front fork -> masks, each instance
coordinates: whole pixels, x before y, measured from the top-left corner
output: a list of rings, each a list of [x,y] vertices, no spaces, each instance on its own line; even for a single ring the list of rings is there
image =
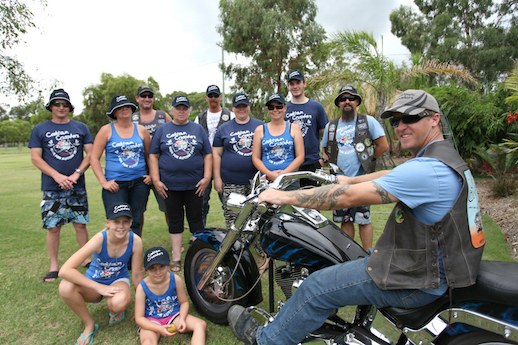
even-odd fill
[[[201,291],[206,288],[206,286],[210,278],[214,273],[216,269],[220,264],[223,259],[228,253],[235,243],[239,238],[244,228],[247,223],[249,216],[252,214],[256,207],[257,206],[252,203],[248,201],[242,209],[235,222],[234,225],[232,225],[230,230],[225,238],[216,255],[205,272],[197,285],[197,289]]]

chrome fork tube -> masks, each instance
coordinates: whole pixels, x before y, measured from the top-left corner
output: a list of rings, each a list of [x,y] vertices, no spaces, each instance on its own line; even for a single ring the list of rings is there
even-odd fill
[[[249,216],[253,211],[255,206],[251,203],[247,202],[241,211],[234,224],[231,228],[220,247],[216,255],[212,261],[210,265],[204,273],[202,277],[197,285],[197,289],[200,291],[205,288],[210,278],[222,260],[227,254],[238,239],[240,234],[242,230],[246,224]]]

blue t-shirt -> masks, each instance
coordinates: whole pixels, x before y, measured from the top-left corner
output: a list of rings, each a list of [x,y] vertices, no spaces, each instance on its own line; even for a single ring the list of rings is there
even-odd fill
[[[102,249],[101,249],[100,253],[94,252],[93,256],[93,260],[85,274],[86,278],[93,280],[104,285],[110,285],[115,281],[122,278],[126,278],[129,279],[128,263],[132,256],[133,250],[134,233],[129,230],[129,241],[126,250],[122,256],[118,258],[113,258],[108,255],[107,242],[107,230],[102,231],[103,239]]]
[[[257,170],[252,162],[252,147],[255,128],[265,123],[262,121],[251,117],[248,122],[244,124],[238,124],[234,119],[221,125],[216,132],[214,140],[213,147],[223,147],[223,154],[221,158],[221,177],[224,184],[248,185],[253,177]]]
[[[176,191],[196,190],[196,185],[204,176],[204,155],[212,153],[207,133],[202,126],[190,121],[186,124],[182,125],[177,125],[172,122],[168,122],[157,129],[152,139],[150,151],[151,154],[160,154],[159,163],[160,178],[169,190]]]
[[[352,121],[345,121],[339,120],[336,131],[336,140],[338,147],[337,165],[344,172],[345,176],[352,177],[365,174],[365,173],[355,150],[354,143],[357,117],[356,115]],[[386,136],[382,126],[373,116],[366,115],[370,134],[372,141],[384,136]],[[321,146],[326,147],[328,143],[329,131],[329,124],[327,124],[324,131]]]
[[[131,181],[141,177],[147,174],[146,169],[146,165],[144,153],[144,142],[138,132],[137,124],[134,124],[134,131],[131,138],[121,138],[118,134],[112,122],[111,125],[111,136],[107,143],[105,148],[106,154],[105,178],[109,181],[113,180],[118,181]]]
[[[295,149],[294,140],[290,132],[290,126],[288,121],[286,121],[285,131],[280,136],[274,136],[269,133],[267,124],[263,125],[264,133],[262,140],[262,161],[268,170],[273,171],[286,169],[295,158]]]
[[[145,317],[164,318],[174,315],[180,311],[180,304],[177,297],[175,277],[173,273],[169,272],[170,276],[170,281],[168,289],[163,295],[157,295],[152,292],[143,279],[140,283],[146,296],[145,303]]]
[[[329,121],[328,117],[322,104],[316,101],[310,99],[304,104],[293,104],[291,101],[287,103],[287,110],[285,114],[285,119],[298,124],[301,130],[304,142],[305,156],[305,160],[302,165],[317,163],[320,158],[320,149],[319,145],[320,141],[320,130],[324,128]]]
[[[32,131],[29,142],[29,148],[42,148],[42,159],[50,165],[55,170],[64,175],[68,176],[74,173],[84,159],[83,150],[84,144],[93,144],[93,138],[87,126],[83,123],[72,120],[65,124],[57,124],[50,120],[35,126]],[[61,190],[60,186],[56,183],[52,177],[42,173],[41,186],[41,191],[52,190]],[[85,182],[83,174],[77,181],[74,187],[85,187]]]

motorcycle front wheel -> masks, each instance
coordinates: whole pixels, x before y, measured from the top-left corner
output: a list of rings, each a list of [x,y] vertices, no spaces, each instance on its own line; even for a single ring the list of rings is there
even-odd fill
[[[191,244],[186,255],[184,269],[186,287],[193,304],[198,311],[212,322],[219,324],[228,324],[227,317],[228,311],[232,305],[238,303],[233,301],[237,296],[237,292],[235,278],[232,273],[236,265],[236,261],[231,258],[217,267],[213,275],[210,279],[206,287],[201,291],[197,289],[197,284],[201,279],[205,271],[214,258],[217,252],[211,245],[201,240],[196,240]]]

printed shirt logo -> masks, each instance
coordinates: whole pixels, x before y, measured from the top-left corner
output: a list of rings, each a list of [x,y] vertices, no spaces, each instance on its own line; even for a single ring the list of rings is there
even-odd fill
[[[289,122],[297,123],[301,130],[302,134],[304,138],[308,132],[308,131],[312,126],[312,115],[310,114],[306,114],[302,111],[292,111],[294,112],[286,113],[285,118],[285,119],[291,121]]]
[[[169,152],[175,159],[184,160],[188,159],[193,156],[196,146],[198,143],[195,135],[189,134],[185,132],[175,132],[177,133],[167,134],[165,138],[170,139],[164,144],[169,147]]]
[[[336,132],[337,137],[337,141],[339,149],[339,153],[342,155],[356,154],[354,147],[354,143],[355,125],[346,125],[338,127]]]
[[[231,132],[230,137],[229,144],[231,144],[233,149],[236,154],[247,157],[250,157],[252,154],[253,135],[254,133],[249,130],[243,130],[245,131]]]
[[[120,262],[101,262],[99,258],[97,260],[97,265],[102,268],[100,269],[96,269],[93,275],[92,274],[92,279],[110,279],[117,278],[120,274],[120,272],[124,266],[124,263],[119,261]]]
[[[148,298],[146,298],[146,304],[147,314],[157,318],[162,318],[167,317],[172,315],[175,309],[175,307],[178,303],[177,296],[172,296],[168,295],[163,298],[155,300],[151,300]]]
[[[287,141],[281,138],[274,138],[267,140],[263,141],[263,145],[269,148],[266,152],[266,158],[269,163],[273,165],[278,165],[282,164],[287,160],[289,152],[293,149],[294,144],[292,140],[291,141]]]
[[[55,131],[53,132],[47,132],[46,137],[51,139],[46,142],[49,149],[54,158],[61,161],[67,161],[75,157],[81,144],[80,139],[79,141],[80,135],[78,134],[72,134],[68,131]]]
[[[140,158],[140,154],[144,149],[143,143],[136,143],[132,141],[122,141],[124,142],[114,143],[111,145],[116,148],[115,152],[122,166],[126,168],[134,168],[138,165]]]
[[[470,231],[472,243],[475,248],[481,248],[485,243],[485,238],[478,200],[478,195],[473,177],[470,170],[464,171],[464,175],[466,179],[468,187],[468,191],[467,210],[469,231]]]

